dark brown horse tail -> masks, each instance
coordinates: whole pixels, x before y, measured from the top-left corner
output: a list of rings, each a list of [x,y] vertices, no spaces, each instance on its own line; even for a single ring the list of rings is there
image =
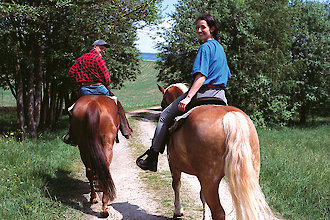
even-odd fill
[[[110,173],[109,168],[106,161],[106,158],[101,141],[98,134],[99,130],[100,117],[100,113],[95,102],[88,104],[86,115],[86,123],[88,144],[89,149],[91,158],[91,162],[93,167],[94,168],[99,181],[99,183],[104,193],[108,194],[110,201],[114,200],[116,196],[116,191],[115,186]]]

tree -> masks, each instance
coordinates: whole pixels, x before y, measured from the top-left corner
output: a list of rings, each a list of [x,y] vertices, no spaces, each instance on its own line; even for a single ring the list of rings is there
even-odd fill
[[[168,84],[176,82],[191,82],[191,69],[199,44],[195,33],[194,22],[200,13],[210,13],[218,19],[221,28],[220,35],[220,42],[224,48],[232,75],[228,83],[227,97],[230,105],[236,106],[247,112],[258,125],[287,125],[295,115],[299,105],[300,98],[293,99],[296,82],[293,78],[295,74],[301,75],[303,73],[297,71],[297,66],[292,61],[292,43],[296,38],[295,30],[292,26],[292,17],[300,21],[300,17],[295,14],[291,2],[287,0],[275,1],[229,0],[223,1],[179,0],[176,10],[172,15],[173,27],[164,33],[165,43],[160,44],[162,62],[158,62],[160,71],[157,79]],[[326,63],[328,58],[315,55]],[[328,29],[323,26],[323,31],[317,33],[321,35]],[[317,19],[324,20],[325,16],[321,16]],[[308,2],[301,2],[308,7]],[[324,40],[324,45],[328,44]]]
[[[160,72],[158,76],[158,80],[170,83],[179,81],[190,82],[192,64],[199,46],[194,26],[195,20],[200,13],[209,13],[215,16],[220,24],[220,42],[224,48],[232,75],[232,77],[229,82],[227,95],[230,104],[239,107],[251,115],[253,119],[261,124],[265,124],[266,119],[271,112],[276,110],[269,104],[273,101],[272,97],[279,91],[280,86],[273,81],[278,76],[285,67],[287,53],[288,41],[287,32],[281,33],[290,27],[286,24],[286,11],[285,7],[287,1],[270,2],[260,1],[239,1],[235,0],[219,1],[206,1],[195,0],[191,1],[183,0],[178,3],[176,12],[172,14],[173,24],[173,28],[165,33],[166,43],[159,45],[162,50],[161,56],[165,61],[159,63]],[[267,94],[264,89],[269,89]],[[276,91],[271,89],[276,87]],[[279,120],[274,118],[274,122]],[[272,24],[266,21],[272,21]]]
[[[312,110],[323,109],[324,112],[329,112],[325,105],[328,100],[329,94],[329,41],[330,37],[329,8],[329,3],[324,4],[317,2],[308,1],[306,2],[298,0],[292,3],[294,15],[292,23],[292,28],[294,31],[294,36],[292,40],[291,51],[292,56],[293,74],[288,78],[291,82],[292,92],[292,102],[296,103],[299,106],[298,111],[300,121],[302,124],[306,123],[307,117],[313,113],[318,114],[321,112],[312,112]]]
[[[74,0],[63,1],[49,0],[17,1],[3,0],[0,4],[1,13],[0,18],[0,49],[6,52],[1,54],[2,63],[0,67],[1,72],[0,79],[2,87],[9,87],[17,101],[17,116],[20,129],[36,138],[37,129],[48,124],[53,125],[61,117],[64,99],[67,107],[75,99],[74,94],[77,89],[69,79],[67,75],[68,70],[75,60],[84,53],[91,49],[93,41],[101,38],[111,43],[111,47],[105,58],[108,62],[108,68],[112,75],[112,86],[120,88],[125,80],[134,80],[139,72],[138,65],[138,53],[134,43],[137,37],[136,31],[139,26],[157,22],[159,15],[156,9],[161,0],[114,0],[110,1]]]

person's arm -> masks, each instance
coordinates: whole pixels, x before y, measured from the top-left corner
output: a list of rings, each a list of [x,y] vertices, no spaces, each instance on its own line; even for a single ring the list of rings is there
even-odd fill
[[[111,81],[110,73],[109,72],[107,68],[105,60],[102,58],[101,58],[98,63],[99,65],[100,76],[103,84],[106,86],[109,86]]]
[[[70,78],[73,82],[77,84],[78,83],[77,81],[77,77],[76,70],[77,72],[76,62],[75,62],[70,69],[68,74]]]
[[[196,77],[195,78],[194,82],[188,93],[186,98],[181,101],[178,106],[178,109],[181,111],[185,111],[185,109],[187,105],[191,100],[192,98],[197,92],[206,80],[206,76],[202,75],[201,73],[197,73]]]

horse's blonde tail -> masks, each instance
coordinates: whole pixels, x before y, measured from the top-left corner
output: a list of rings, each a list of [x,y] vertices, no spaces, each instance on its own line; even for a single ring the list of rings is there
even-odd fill
[[[225,173],[230,189],[236,211],[237,219],[250,219],[254,220],[267,219],[277,219],[273,214],[267,203],[259,185],[259,171],[254,170],[253,161],[253,156],[250,144],[249,137],[250,136],[249,125],[253,124],[251,120],[241,112],[229,112],[224,116],[223,121],[224,131],[226,135],[226,152],[224,156],[225,158]]]

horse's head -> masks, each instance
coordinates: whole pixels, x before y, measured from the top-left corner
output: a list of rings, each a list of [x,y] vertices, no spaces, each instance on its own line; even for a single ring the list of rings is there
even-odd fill
[[[177,83],[172,85],[171,85],[165,89],[160,85],[158,83],[157,85],[159,89],[163,95],[163,98],[161,104],[162,109],[164,109],[170,104],[177,98],[187,91],[189,91],[188,90],[187,86],[181,83]]]

